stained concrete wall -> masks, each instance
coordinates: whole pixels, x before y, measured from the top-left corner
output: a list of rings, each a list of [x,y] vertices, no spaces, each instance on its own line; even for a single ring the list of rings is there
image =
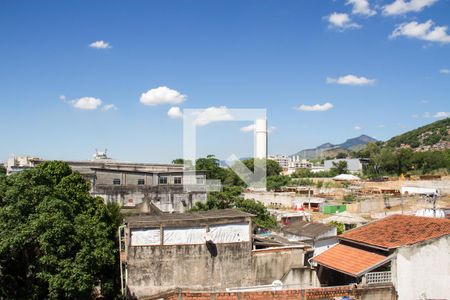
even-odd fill
[[[128,290],[137,297],[141,297],[145,295],[151,295],[177,288],[185,288],[203,290],[215,290],[238,286],[247,286],[253,284],[251,268],[252,262],[250,241],[241,243],[217,244],[217,256],[213,258],[205,245],[149,246],[129,247],[128,258]]]
[[[303,266],[304,262],[304,253],[303,249],[275,249],[273,250],[258,250],[253,252],[252,269],[254,280],[254,285],[263,285],[270,284],[275,280],[279,280],[294,267]]]
[[[450,295],[450,235],[408,247],[398,248],[396,260],[392,263],[393,281],[397,291],[400,300],[419,299],[447,299]]]
[[[216,244],[218,253],[216,257],[212,257],[205,245],[150,246],[129,247],[128,258],[128,289],[136,298],[153,295],[178,288],[184,289],[214,291],[229,288],[271,284],[275,280],[284,280],[285,284],[294,285],[298,287],[316,287],[320,286],[314,270],[306,268],[297,272],[292,269],[303,268],[304,253],[302,249],[259,250],[251,251],[251,243],[243,242],[241,243]]]

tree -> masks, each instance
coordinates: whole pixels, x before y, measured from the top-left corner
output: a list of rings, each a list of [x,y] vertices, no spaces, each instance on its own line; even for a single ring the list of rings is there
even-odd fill
[[[117,286],[117,272],[118,254],[116,244],[117,227],[121,221],[118,207],[105,205],[101,198],[95,198],[89,195],[89,185],[78,172],[72,172],[67,164],[60,162],[45,162],[34,168],[6,177],[0,177],[0,272],[0,299],[24,299],[61,298],[84,299],[91,298],[95,286],[100,286],[103,296],[113,299]]]
[[[343,152],[339,152],[336,156],[336,159],[342,159],[347,158],[347,153]]]
[[[6,175],[6,171],[7,171],[4,165],[2,164],[0,164],[0,177],[2,175]]]
[[[291,182],[291,178],[288,176],[280,175],[276,175],[274,176],[268,176],[266,181],[267,189],[271,191],[275,190],[279,190],[282,187],[287,185]]]
[[[333,166],[330,170],[330,174],[331,172],[332,176],[335,176],[341,174],[347,174],[348,172],[347,162],[345,161],[339,161],[337,162],[333,162]]]
[[[185,159],[179,158],[172,160],[172,164],[184,164],[184,160]]]
[[[223,192],[213,192],[208,194],[208,198],[206,203],[197,202],[191,211],[204,211],[218,209],[236,208],[245,212],[255,214],[254,223],[257,226],[268,229],[272,229],[276,227],[276,221],[274,217],[270,215],[266,207],[261,203],[254,200],[243,199],[241,195],[243,188],[238,186],[234,187],[229,187],[225,186]]]
[[[266,160],[266,176],[275,176],[280,174],[283,170],[281,166],[280,166],[278,162],[268,159],[270,160]],[[246,165],[248,169],[250,169],[253,173],[254,171],[254,160],[253,158],[251,159],[247,159],[243,161],[244,165]]]
[[[345,229],[345,225],[339,222],[335,221],[332,221],[328,223],[330,225],[336,227],[337,231],[338,236],[339,235],[343,233],[344,233]]]

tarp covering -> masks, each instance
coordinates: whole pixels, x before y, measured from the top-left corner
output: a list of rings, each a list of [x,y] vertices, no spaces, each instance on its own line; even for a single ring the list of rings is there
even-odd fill
[[[204,244],[208,238],[214,243],[223,243],[246,242],[250,241],[249,223],[237,223],[233,224],[213,225],[209,226],[209,232],[206,231],[206,227],[187,227],[163,228],[163,245],[179,245]],[[134,246],[160,245],[160,228],[151,228],[147,229],[131,229],[131,245]]]
[[[131,230],[131,245],[134,246],[155,245],[159,245],[160,243],[160,229],[158,228],[152,228],[148,229],[135,229]]]
[[[248,224],[244,223],[234,224],[218,225],[210,226],[210,231],[209,233],[213,242],[216,243],[228,243],[248,241],[250,240],[249,233],[249,228]]]
[[[192,227],[188,228],[184,227],[182,228],[164,228],[164,245],[173,245],[196,244],[205,244],[206,227]]]

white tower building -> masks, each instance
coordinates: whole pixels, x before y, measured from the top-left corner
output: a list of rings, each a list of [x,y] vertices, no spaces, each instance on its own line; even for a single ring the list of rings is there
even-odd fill
[[[267,159],[267,142],[268,144],[267,135],[267,120],[265,119],[257,119],[255,123],[255,158],[260,159]]]

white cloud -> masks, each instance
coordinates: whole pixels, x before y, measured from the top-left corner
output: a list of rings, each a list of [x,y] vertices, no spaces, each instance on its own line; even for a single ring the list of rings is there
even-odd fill
[[[430,6],[437,2],[439,0],[413,0],[409,1],[401,0],[396,0],[390,4],[383,6],[383,14],[386,15],[400,15],[405,14],[409,12],[419,12],[421,11],[428,6]]]
[[[368,0],[348,0],[346,3],[346,5],[353,5],[352,12],[352,14],[357,14],[367,16],[372,16],[376,14],[376,11],[371,9]]]
[[[361,126],[357,125],[353,128],[356,130],[360,130],[363,128]]]
[[[63,101],[61,102],[66,102],[66,96],[64,95],[60,95],[59,98],[59,100]]]
[[[114,111],[118,109],[114,104],[107,104],[103,106],[102,106],[101,110],[104,111],[114,110]]]
[[[434,115],[432,116],[435,118],[446,118],[450,117],[450,112],[438,112]]]
[[[344,85],[371,85],[375,83],[375,79],[370,79],[362,76],[360,77],[350,74],[348,75],[343,76],[336,78],[332,78],[328,77],[326,81],[328,84],[332,83]]]
[[[140,102],[145,105],[149,105],[151,106],[163,104],[180,104],[186,100],[186,95],[184,95],[175,90],[169,88],[165,86],[162,86],[157,88],[151,89],[145,93],[142,94],[140,98]]]
[[[450,69],[441,69],[439,72],[442,74],[450,74]]]
[[[242,127],[239,129],[243,132],[253,132],[255,129],[255,124],[250,124],[250,125]]]
[[[314,111],[326,111],[332,108],[333,108],[333,104],[327,102],[323,104],[307,105],[303,104],[297,107],[295,107],[296,110],[305,111],[309,111],[307,112]]]
[[[425,112],[423,115],[423,118],[431,118],[432,116],[433,115],[429,112]]]
[[[242,127],[239,129],[243,132],[254,132],[255,130],[255,124],[250,124],[250,125]],[[271,133],[275,131],[276,129],[276,127],[274,126],[270,126],[267,131],[269,132],[267,133]]]
[[[102,40],[97,41],[93,42],[89,45],[90,48],[99,49],[105,49],[112,48],[112,46],[108,43]]]
[[[72,106],[78,109],[87,110],[94,110],[98,108],[102,103],[101,99],[96,98],[92,97],[83,97],[78,99],[72,100],[69,102],[73,105]]]
[[[414,21],[407,23],[403,23],[396,27],[390,36],[392,38],[396,38],[400,36],[405,36],[410,38],[414,38],[422,40],[431,42],[450,43],[450,36],[447,32],[448,26],[433,26],[434,24],[432,20],[428,20],[427,22],[421,23]]]
[[[219,107],[210,107],[205,109],[197,115],[197,117],[195,121],[195,124],[199,126],[203,126],[213,122],[222,121],[226,121],[233,120],[233,117],[229,112],[226,106],[221,106]]]
[[[179,107],[172,107],[168,110],[167,114],[170,118],[175,119],[179,119],[183,118],[183,115]]]
[[[348,14],[344,13],[340,13],[334,12],[326,18],[329,23],[330,27],[341,29],[354,28],[358,28],[362,27],[358,24],[353,22],[352,21]]]
[[[384,124],[380,124],[379,123],[378,128],[385,128],[385,125]]]

